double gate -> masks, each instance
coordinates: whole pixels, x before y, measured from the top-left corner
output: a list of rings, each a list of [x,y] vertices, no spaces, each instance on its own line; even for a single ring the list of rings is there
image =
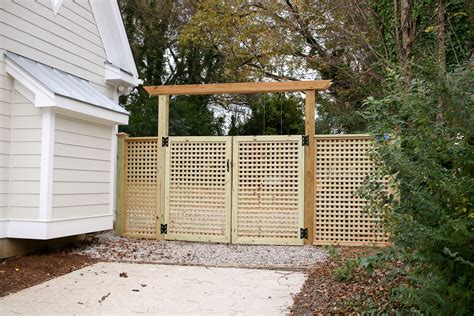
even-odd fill
[[[272,244],[303,244],[300,234],[300,229],[303,225],[303,149],[300,136],[268,136],[240,137],[170,137],[166,150],[165,197],[166,195],[164,223],[166,231],[165,239],[217,242]]]

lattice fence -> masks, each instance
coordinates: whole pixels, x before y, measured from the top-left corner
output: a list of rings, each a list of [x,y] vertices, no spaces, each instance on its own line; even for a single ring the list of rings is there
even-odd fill
[[[300,229],[303,225],[303,158],[304,154],[300,136],[261,136],[259,137],[234,137],[233,153],[234,168],[233,187],[233,242],[239,243],[298,244],[304,244],[300,236]]]
[[[126,138],[124,143],[125,149],[125,177],[123,227],[124,227],[124,236],[148,238],[155,238],[157,233],[156,221],[157,199],[157,137],[151,137],[149,138]]]
[[[384,244],[388,242],[388,237],[381,228],[379,215],[370,216],[362,211],[366,201],[357,196],[356,192],[366,177],[374,167],[368,155],[373,146],[373,138],[367,135],[348,135],[332,136],[316,136],[316,193],[315,234],[314,244],[364,245],[375,244]]]
[[[303,163],[304,147],[301,143],[301,136],[272,136],[240,137],[170,137],[167,152],[165,191],[165,223],[169,225],[166,239],[232,242],[238,243],[301,244],[300,229],[304,225],[303,196]],[[388,238],[381,228],[379,215],[370,216],[363,212],[365,201],[356,196],[356,192],[373,167],[368,154],[373,145],[372,137],[365,135],[353,135],[333,136],[316,136],[315,244],[365,245],[370,244],[387,244]],[[124,197],[123,226],[124,236],[154,238],[160,233],[157,223],[157,137],[143,138],[126,138],[124,142]]]
[[[230,242],[231,174],[230,170],[231,148],[231,137],[170,137],[167,152],[166,181],[165,193],[166,197],[165,222],[168,226],[167,239],[190,240],[222,242]]]

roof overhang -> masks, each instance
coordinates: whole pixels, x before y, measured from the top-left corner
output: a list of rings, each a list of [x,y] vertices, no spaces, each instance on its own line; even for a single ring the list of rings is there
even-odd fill
[[[110,124],[128,124],[128,114],[125,110],[121,111],[117,111],[79,100],[72,97],[56,93],[44,85],[32,75],[20,66],[7,55],[5,66],[5,71],[15,79],[14,85],[16,89],[38,108],[50,107],[54,107],[56,111],[72,114],[97,121]],[[93,89],[91,86],[87,89]],[[94,93],[98,93],[96,90]],[[106,99],[112,102],[112,100]]]
[[[134,87],[144,82],[138,78],[138,73],[122,18],[118,5],[117,0],[90,0],[91,7],[107,58],[105,65],[105,76],[106,82],[117,86]]]
[[[110,63],[106,62],[104,65],[105,71],[105,81],[110,84],[116,86],[121,87],[119,86],[128,87],[135,87],[143,83],[143,81],[137,78],[137,77],[130,73]]]

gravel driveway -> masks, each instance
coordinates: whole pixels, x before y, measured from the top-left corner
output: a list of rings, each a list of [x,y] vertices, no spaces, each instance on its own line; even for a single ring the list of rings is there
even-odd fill
[[[309,246],[283,246],[224,244],[172,241],[162,241],[117,237],[112,230],[100,233],[88,235],[85,245],[75,252],[85,254],[102,261],[117,262],[174,264],[183,265],[198,265],[222,267],[240,267],[286,269],[304,269],[326,259],[326,253],[321,247]]]

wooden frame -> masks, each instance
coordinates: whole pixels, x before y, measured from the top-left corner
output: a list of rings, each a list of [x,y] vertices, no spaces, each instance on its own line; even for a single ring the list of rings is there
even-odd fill
[[[180,85],[150,86],[144,86],[145,90],[152,96],[167,95],[198,95],[221,94],[243,94],[264,93],[287,92],[299,92],[311,90],[316,91],[323,91],[328,89],[331,84],[331,80],[318,80],[314,81],[302,81],[280,82],[258,82],[236,83],[208,84]]]
[[[304,177],[304,167],[302,167],[304,162],[304,150],[302,144],[302,140],[300,135],[294,136],[269,135],[265,136],[233,136],[233,141],[232,177],[233,181],[232,186],[232,243],[249,244],[266,244],[289,245],[303,245],[305,241],[300,238],[299,228],[303,227],[305,219],[304,208],[304,185],[303,181]],[[294,238],[244,237],[240,236],[238,228],[239,204],[239,196],[238,192],[239,180],[239,142],[250,142],[248,141],[265,142],[298,142],[298,181],[299,193],[297,198],[298,202],[298,226],[296,229]]]
[[[173,231],[173,225],[170,220],[170,197],[171,161],[172,156],[171,147],[175,143],[204,143],[208,142],[213,143],[225,143],[225,157],[221,159],[224,164],[223,168],[225,168],[225,162],[231,160],[232,156],[232,136],[209,136],[205,137],[195,136],[174,136],[169,138],[169,145],[166,149],[166,160],[165,183],[168,184],[165,188],[165,198],[164,223],[168,225],[168,231],[166,239],[171,240],[197,241],[206,242],[220,242],[231,243],[231,212],[232,174],[229,170],[225,175],[225,197],[224,195],[225,212],[224,235],[209,235],[199,232],[199,223],[194,223],[197,225],[193,230],[198,233],[191,234],[179,232],[175,233]]]
[[[323,91],[328,89],[332,82],[329,80],[317,80],[311,81],[269,82],[226,83],[218,84],[182,85],[156,86],[144,86],[145,90],[152,96],[159,96],[158,113],[158,141],[160,144],[162,137],[168,137],[169,103],[169,95],[195,95],[218,94],[242,94],[261,93],[284,92],[304,92],[306,96],[305,105],[305,133],[309,140],[309,145],[305,147],[304,169],[304,220],[305,226],[308,230],[308,239],[305,239],[305,244],[309,245],[313,244],[314,234],[314,218],[315,200],[314,196],[315,154],[315,97],[316,91]],[[164,219],[165,199],[165,190],[164,190],[166,154],[164,148],[159,146],[158,176],[161,181],[158,185],[157,193],[158,197],[157,222],[157,232]],[[157,239],[162,239],[161,234]]]

